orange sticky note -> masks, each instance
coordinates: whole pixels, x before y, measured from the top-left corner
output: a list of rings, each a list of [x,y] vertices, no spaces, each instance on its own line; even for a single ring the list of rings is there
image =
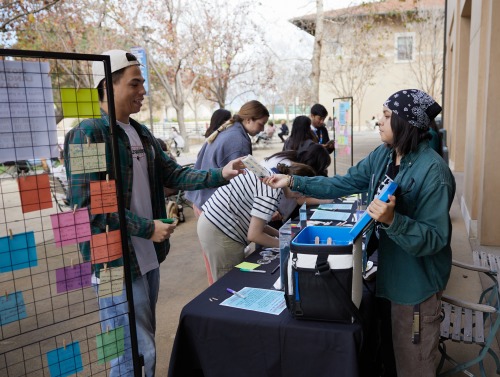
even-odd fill
[[[118,259],[122,256],[122,248],[120,230],[116,230],[106,233],[106,232],[98,234],[92,235],[91,242],[91,259],[93,264],[104,263]]]
[[[22,212],[25,213],[43,209],[51,208],[53,207],[48,174],[40,174],[38,175],[33,175],[21,177],[17,179],[21,198]]]
[[[90,182],[90,193],[91,197],[90,202],[90,209],[91,214],[98,214],[109,213],[118,211],[117,202],[116,189],[115,180],[110,180],[108,181],[104,180],[102,181],[94,181]]]

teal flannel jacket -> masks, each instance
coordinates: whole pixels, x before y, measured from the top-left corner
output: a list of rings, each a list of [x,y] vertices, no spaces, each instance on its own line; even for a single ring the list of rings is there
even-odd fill
[[[72,209],[75,205],[79,208],[90,208],[90,181],[105,180],[108,173],[110,179],[114,179],[118,175],[114,168],[113,161],[111,129],[109,123],[109,117],[101,108],[101,118],[91,119],[85,119],[66,134],[64,145],[65,167],[68,180],[68,199]],[[150,189],[150,193],[142,193],[150,196],[152,205],[154,219],[165,218],[166,214],[164,187],[186,190],[194,190],[210,187],[217,187],[228,183],[222,176],[222,169],[198,170],[180,166],[163,152],[156,139],[147,128],[130,118],[130,123],[136,130],[143,144],[147,159]],[[132,277],[134,278],[141,275],[135,251],[130,236],[135,236],[150,239],[154,232],[154,223],[153,219],[142,218],[130,211],[133,177],[132,158],[130,142],[125,132],[121,127],[117,126],[117,139],[119,152],[120,170],[124,198],[125,212]],[[87,144],[90,143],[105,143],[106,171],[80,174],[71,174],[71,161],[70,144]],[[93,215],[89,211],[92,235],[106,232],[106,224],[110,232],[120,228],[118,213],[101,214]],[[168,239],[163,242],[154,244],[159,264],[164,261],[171,245]],[[84,261],[91,261],[90,241],[78,244]],[[109,268],[123,265],[123,257],[106,263]],[[98,278],[102,264],[95,264],[93,270]]]

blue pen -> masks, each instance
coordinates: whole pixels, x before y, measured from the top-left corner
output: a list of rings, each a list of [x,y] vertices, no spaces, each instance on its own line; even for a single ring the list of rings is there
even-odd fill
[[[227,291],[232,294],[244,299],[247,297],[234,290],[229,288],[226,288]]]

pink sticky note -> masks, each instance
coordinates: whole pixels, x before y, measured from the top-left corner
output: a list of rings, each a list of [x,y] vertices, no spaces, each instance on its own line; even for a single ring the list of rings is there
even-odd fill
[[[55,214],[51,216],[52,227],[53,229],[55,241],[57,246],[62,246],[91,240],[91,233],[89,216],[87,208],[81,208],[74,212],[72,211]]]
[[[56,269],[56,279],[57,293],[62,293],[68,291],[79,289],[91,286],[91,265],[90,261],[85,263],[79,264],[72,266]]]

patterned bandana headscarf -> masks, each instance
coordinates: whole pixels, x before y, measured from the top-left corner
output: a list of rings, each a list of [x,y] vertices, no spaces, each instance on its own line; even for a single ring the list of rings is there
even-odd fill
[[[426,93],[417,89],[407,89],[396,92],[388,98],[384,104],[389,109],[412,125],[416,127],[424,130],[428,129],[431,122],[442,110],[441,106],[431,97]]]

